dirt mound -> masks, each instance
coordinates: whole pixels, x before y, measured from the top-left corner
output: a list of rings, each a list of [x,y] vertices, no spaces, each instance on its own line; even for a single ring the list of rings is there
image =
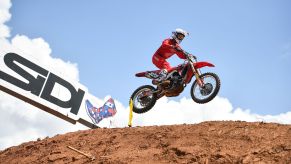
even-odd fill
[[[222,121],[218,122],[206,122],[198,124],[190,125],[155,126],[145,127],[102,129],[88,130],[69,133],[37,141],[28,142],[15,147],[12,147],[0,152],[0,163],[49,163],[53,162],[58,163],[152,163],[252,163],[256,162],[275,163],[291,163],[291,125],[285,125],[270,123],[253,123],[243,122]],[[67,147],[70,146],[95,158],[93,161],[89,158]]]

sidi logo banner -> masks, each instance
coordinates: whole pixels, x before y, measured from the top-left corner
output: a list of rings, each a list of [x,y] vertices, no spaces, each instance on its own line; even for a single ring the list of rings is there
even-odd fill
[[[91,121],[81,109],[84,109],[80,106],[86,102],[83,102],[87,90],[82,85],[78,84],[74,84],[62,78],[38,65],[19,55],[15,53],[7,53],[1,59],[0,82],[1,90],[14,96],[56,116],[73,123],[79,122],[85,125],[90,127],[94,126]]]

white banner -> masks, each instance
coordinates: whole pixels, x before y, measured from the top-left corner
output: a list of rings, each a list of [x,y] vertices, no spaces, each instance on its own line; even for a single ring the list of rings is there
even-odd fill
[[[1,90],[33,105],[45,111],[74,124],[78,122],[91,128],[96,128],[96,127],[86,112],[85,104],[85,100],[91,100],[96,98],[92,95],[88,94],[88,89],[84,86],[78,83],[72,82],[63,75],[62,77],[47,69],[46,66],[38,65],[36,61],[29,60],[24,56],[14,53],[7,53],[4,55],[1,54],[0,63],[0,88]]]

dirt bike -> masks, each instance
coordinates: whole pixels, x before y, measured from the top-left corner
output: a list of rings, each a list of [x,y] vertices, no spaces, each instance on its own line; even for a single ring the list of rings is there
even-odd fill
[[[133,112],[138,113],[144,113],[150,110],[155,104],[157,100],[164,96],[171,97],[178,96],[191,81],[193,76],[196,78],[192,86],[190,91],[192,100],[197,103],[202,104],[206,103],[210,101],[218,94],[220,87],[220,80],[218,76],[214,73],[209,72],[201,74],[200,68],[207,66],[210,67],[214,67],[214,65],[208,62],[197,62],[197,58],[185,51],[181,50],[185,55],[186,59],[184,63],[172,68],[168,73],[165,80],[160,83],[156,84],[155,83],[156,87],[149,85],[144,85],[136,89],[131,96],[131,98],[133,105]],[[141,72],[136,74],[137,77],[145,77],[153,80],[153,81],[159,77],[159,72],[162,70],[151,71]]]

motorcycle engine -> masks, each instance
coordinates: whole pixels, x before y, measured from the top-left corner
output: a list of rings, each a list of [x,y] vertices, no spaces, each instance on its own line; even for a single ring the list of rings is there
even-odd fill
[[[170,78],[170,82],[171,81],[169,89],[173,89],[182,84],[182,80],[183,80],[181,76],[180,76],[178,72],[175,72],[175,74],[174,72]]]
[[[165,95],[168,97],[178,96],[184,89],[183,83],[183,79],[179,73],[178,72],[174,72],[168,79],[170,80],[170,85],[167,87]]]

